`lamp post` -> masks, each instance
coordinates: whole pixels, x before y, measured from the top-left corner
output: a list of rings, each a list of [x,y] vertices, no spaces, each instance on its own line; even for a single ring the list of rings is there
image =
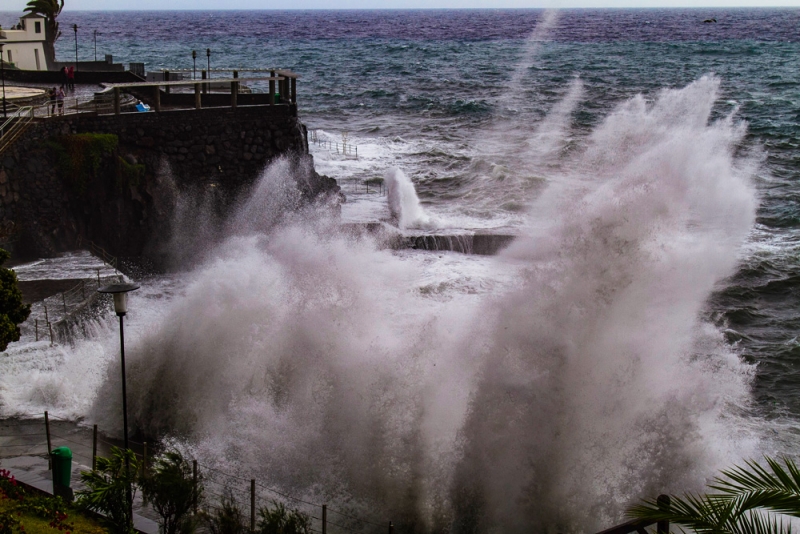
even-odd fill
[[[208,77],[210,80],[210,58],[211,52],[210,48],[207,48],[206,52],[207,56],[207,61],[208,61],[207,65],[208,69]]]
[[[7,118],[6,99],[5,89],[4,68],[5,58],[4,60],[3,49],[5,43],[0,43],[0,76],[2,79],[2,89],[3,111],[3,116],[5,120]]]
[[[193,64],[193,78],[191,79],[195,80],[196,78],[196,60],[197,54],[196,50],[193,50],[192,52]]]
[[[116,283],[98,289],[98,293],[113,294],[115,312],[119,318],[120,326],[120,338],[122,382],[123,416],[123,429],[125,453],[126,473],[129,477],[130,469],[128,454],[129,449],[128,432],[127,409],[126,382],[124,341],[124,323],[123,319],[127,312],[127,293],[139,289],[140,285],[124,283]],[[132,522],[132,493],[130,485],[126,488],[129,516],[129,518]]]
[[[73,28],[75,37],[75,69],[77,72],[78,66],[78,42],[77,38],[78,28],[77,24],[73,24]]]
[[[94,60],[96,63],[97,59],[97,30],[95,30],[93,31],[94,41]]]

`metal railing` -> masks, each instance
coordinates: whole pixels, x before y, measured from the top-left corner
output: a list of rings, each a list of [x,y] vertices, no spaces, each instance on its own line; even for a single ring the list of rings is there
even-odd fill
[[[0,125],[0,155],[25,131],[34,116],[34,108],[29,106],[18,108],[18,109]]]
[[[341,143],[337,141],[333,141],[320,137],[318,130],[310,130],[310,142],[311,142],[323,148],[327,148],[330,152],[353,158],[358,160],[358,146],[343,139]]]

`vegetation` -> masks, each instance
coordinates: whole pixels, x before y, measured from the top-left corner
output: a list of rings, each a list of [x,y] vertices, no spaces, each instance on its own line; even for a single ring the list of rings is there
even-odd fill
[[[45,496],[37,494],[28,494],[7,471],[0,469],[0,534],[55,534],[62,532],[66,534],[100,534],[106,532],[96,520],[85,516],[58,497]]]
[[[135,493],[139,463],[133,451],[112,447],[110,458],[97,457],[96,471],[85,471],[81,473],[81,479],[87,490],[77,492],[76,502],[81,508],[104,515],[107,526],[113,533],[127,534],[132,532],[132,519],[127,499],[127,492],[130,487],[132,498]]]
[[[221,498],[220,507],[206,518],[206,523],[211,534],[245,534],[248,530],[245,515],[236,503],[231,490],[229,488]]]
[[[147,476],[140,481],[142,492],[145,503],[149,503],[161,518],[161,534],[171,534],[191,532],[195,529],[191,513],[193,506],[201,500],[203,492],[203,488],[199,481],[196,485],[193,476],[192,466],[178,451],[170,451],[157,458],[152,469],[147,471]]]
[[[311,525],[309,516],[294,509],[286,509],[283,504],[273,500],[273,507],[263,507],[258,511],[259,519],[256,532],[259,534],[308,534]]]
[[[45,32],[46,42],[44,50],[47,63],[50,64],[55,60],[55,55],[54,44],[61,34],[57,18],[63,9],[64,5],[64,0],[30,0],[24,10],[29,13],[41,15],[45,18]]]
[[[660,505],[653,499],[628,510],[631,517],[655,521],[667,521],[680,526],[683,531],[689,530],[701,534],[775,534],[791,532],[790,518],[800,518],[800,471],[793,460],[786,458],[778,460],[766,457],[766,467],[752,461],[725,471],[708,486],[715,492],[702,495],[688,494],[682,497],[671,497],[671,503],[667,506]]]
[[[51,144],[58,157],[58,165],[61,175],[71,183],[74,191],[81,194],[85,192],[89,179],[97,176],[103,156],[112,154],[117,148],[119,141],[117,135],[111,134],[85,133],[83,134],[74,134],[57,137]]]
[[[121,190],[125,187],[138,187],[142,182],[145,176],[146,168],[144,164],[130,163],[121,157],[118,157],[119,170],[118,174],[117,187]]]
[[[26,320],[30,313],[30,305],[23,304],[21,291],[19,289],[15,272],[2,266],[4,262],[10,258],[10,253],[0,248],[0,351],[5,351],[9,343],[20,340],[20,330],[18,325]]]

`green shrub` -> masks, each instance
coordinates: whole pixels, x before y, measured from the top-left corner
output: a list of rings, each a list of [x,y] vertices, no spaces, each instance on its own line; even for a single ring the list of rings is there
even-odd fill
[[[96,177],[103,157],[112,153],[118,148],[118,136],[113,134],[83,133],[60,136],[51,141],[50,145],[55,151],[58,157],[58,167],[62,177],[71,182],[73,189],[78,193],[84,193],[90,178]]]
[[[274,501],[272,507],[263,507],[259,509],[259,519],[256,532],[260,534],[308,534],[310,527],[310,517],[307,515],[295,509],[288,509],[281,503]]]
[[[210,514],[206,520],[209,531],[213,534],[245,534],[248,530],[245,515],[235,501],[231,490],[227,488],[220,500],[220,507]]]
[[[197,485],[194,481],[192,465],[177,451],[169,451],[157,458],[152,468],[148,470],[147,475],[140,481],[144,502],[150,504],[160,517],[161,530],[163,534],[175,534],[179,532],[192,532],[195,526],[191,512],[194,504],[201,501],[203,494],[202,482],[198,479]]]
[[[135,491],[139,466],[135,453],[112,446],[110,458],[97,457],[96,471],[82,471],[81,480],[87,489],[76,493],[76,502],[81,508],[105,515],[106,524],[112,532],[122,534],[133,533],[131,512],[127,499],[127,492],[129,487],[131,492],[131,499],[135,495]],[[129,465],[126,469],[126,459]]]
[[[3,267],[3,263],[10,258],[10,253],[0,248],[0,351],[5,351],[9,343],[20,340],[20,330],[18,325],[26,320],[30,313],[30,306],[22,303],[22,294],[18,287],[16,274],[13,270]]]

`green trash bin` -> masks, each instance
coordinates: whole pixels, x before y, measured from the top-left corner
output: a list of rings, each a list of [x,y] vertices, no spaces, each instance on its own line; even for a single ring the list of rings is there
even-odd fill
[[[71,481],[72,459],[73,458],[72,451],[67,447],[59,447],[51,451],[53,479],[54,486],[60,486],[69,489]]]

